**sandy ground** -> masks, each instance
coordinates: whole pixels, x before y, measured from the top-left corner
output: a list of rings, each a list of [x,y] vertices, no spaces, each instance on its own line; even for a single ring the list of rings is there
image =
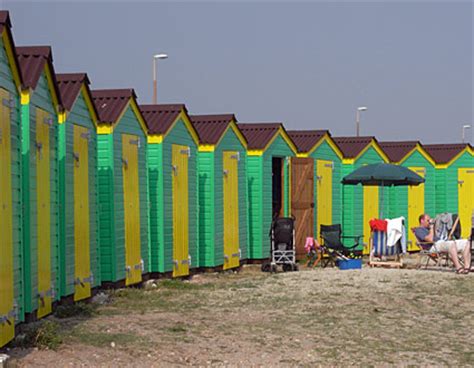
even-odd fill
[[[270,274],[260,272],[259,266],[244,266],[240,273],[199,275],[188,281],[160,281],[156,286],[113,292],[108,303],[98,306],[92,318],[77,317],[65,319],[48,318],[58,323],[63,343],[57,350],[25,349],[16,348],[7,351],[13,358],[13,365],[20,367],[74,367],[91,366],[110,367],[237,366],[241,367],[264,366],[396,366],[403,365],[474,366],[474,274],[458,275],[447,270],[369,269],[342,271],[333,268],[304,270],[299,272]]]

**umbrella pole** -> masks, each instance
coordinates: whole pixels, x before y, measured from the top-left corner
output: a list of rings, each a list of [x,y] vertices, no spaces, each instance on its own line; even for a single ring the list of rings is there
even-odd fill
[[[380,215],[380,219],[383,219],[383,211],[384,195],[384,184],[382,180],[381,196],[381,204]]]

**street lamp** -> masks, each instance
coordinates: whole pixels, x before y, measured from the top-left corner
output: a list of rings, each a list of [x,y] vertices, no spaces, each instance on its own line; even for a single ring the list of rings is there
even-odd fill
[[[359,107],[358,106],[356,113],[356,135],[358,138],[360,131],[360,112],[368,110],[367,109],[367,107],[363,106]]]
[[[153,104],[157,104],[157,82],[156,63],[157,65],[156,60],[161,59],[167,59],[168,57],[168,55],[163,53],[159,54],[155,54],[153,57]]]
[[[462,130],[462,143],[465,143],[465,130],[468,129],[472,128],[472,126],[467,124],[468,125],[463,125]]]

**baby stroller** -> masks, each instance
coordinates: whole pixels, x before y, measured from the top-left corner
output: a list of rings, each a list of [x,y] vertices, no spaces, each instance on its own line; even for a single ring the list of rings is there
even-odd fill
[[[270,255],[271,261],[262,264],[262,272],[276,272],[278,265],[281,265],[284,272],[291,271],[298,271],[298,266],[296,262],[295,239],[294,218],[275,218],[272,222],[270,233],[271,245]]]

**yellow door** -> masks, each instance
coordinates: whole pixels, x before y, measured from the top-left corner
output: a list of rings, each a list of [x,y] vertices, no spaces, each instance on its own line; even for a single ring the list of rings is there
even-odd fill
[[[0,88],[0,233],[1,235],[0,248],[0,347],[4,345],[13,339],[15,322],[14,318],[13,263],[13,236],[12,207],[11,158],[10,121],[10,108],[4,105],[3,101],[9,101],[9,93]]]
[[[418,226],[419,221],[418,220],[419,216],[424,213],[424,185],[423,183],[417,186],[408,186],[408,229]],[[414,235],[412,231],[408,231],[408,251],[420,250],[416,245],[416,240]],[[410,167],[410,169],[419,175],[424,178],[426,169],[422,167]]]
[[[90,297],[91,293],[91,278],[90,261],[89,204],[88,147],[89,129],[74,124],[73,129],[74,140],[73,144],[74,166],[74,228],[75,250],[75,289],[74,300],[76,301]]]
[[[189,219],[188,206],[188,158],[190,154],[190,147],[179,145],[172,145],[172,172],[173,218],[173,277],[185,276],[189,274],[189,266],[188,223]]]
[[[363,186],[363,224],[364,246],[363,253],[368,255],[369,251],[370,227],[369,222],[371,219],[379,217],[379,188],[376,186]]]
[[[135,284],[141,282],[142,278],[141,246],[140,241],[140,218],[139,195],[138,160],[138,149],[140,145],[140,138],[136,136],[127,134],[122,134],[122,161],[123,183],[124,207],[125,243],[126,282],[126,285]]]
[[[332,225],[332,185],[333,165],[333,161],[317,160],[317,178],[316,182],[317,198],[317,227],[316,232],[319,236],[320,225]]]
[[[223,152],[223,193],[224,227],[224,261],[223,270],[238,267],[240,264],[239,241],[239,216],[238,193],[238,170],[239,152]]]
[[[474,168],[459,168],[458,171],[458,210],[460,218],[462,234],[462,238],[468,238],[471,234],[472,222],[472,218],[474,218]]]
[[[40,318],[51,313],[52,301],[51,276],[51,258],[50,209],[50,127],[52,121],[47,113],[37,107],[36,112],[36,139],[35,146],[36,150],[37,188],[37,243],[38,271],[38,304],[37,317]]]

